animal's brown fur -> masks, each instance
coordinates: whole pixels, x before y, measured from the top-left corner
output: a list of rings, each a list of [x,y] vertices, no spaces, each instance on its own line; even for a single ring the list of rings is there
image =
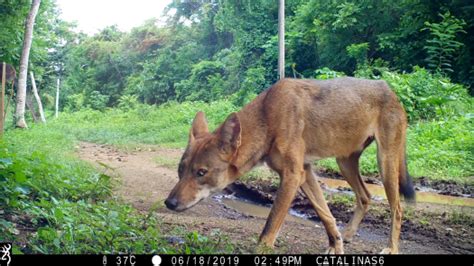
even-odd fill
[[[414,191],[405,166],[405,149],[406,115],[396,96],[384,81],[376,81],[351,78],[338,78],[324,81],[310,80],[283,79],[261,94],[237,113],[231,114],[223,124],[212,133],[208,132],[206,120],[203,113],[198,112],[191,128],[188,146],[182,158],[179,169],[179,181],[165,202],[170,209],[179,210],[187,209],[215,191],[222,189],[259,163],[265,162],[281,176],[281,184],[266,224],[260,238],[261,244],[272,247],[293,199],[299,187],[306,194],[322,221],[327,231],[329,239],[329,252],[343,253],[343,240],[325,200],[321,189],[311,168],[311,160],[335,156],[342,173],[356,194],[356,206],[353,217],[343,233],[344,239],[349,241],[356,232],[359,224],[366,212],[370,201],[370,194],[359,174],[358,159],[365,148],[375,139],[377,143],[379,167],[392,213],[392,225],[389,247],[383,251],[397,254],[402,212],[400,204],[399,190],[408,197],[414,197]]]

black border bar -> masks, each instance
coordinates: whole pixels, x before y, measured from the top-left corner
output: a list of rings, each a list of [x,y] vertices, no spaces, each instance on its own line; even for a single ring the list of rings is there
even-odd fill
[[[212,265],[218,266],[222,265],[245,266],[296,266],[303,265],[326,266],[391,266],[416,265],[429,266],[433,265],[452,266],[459,266],[463,265],[470,266],[474,266],[474,255],[368,255],[287,255],[283,254],[279,255],[234,255],[230,254],[212,255],[167,255],[163,254],[146,255],[120,254],[114,255],[12,255],[10,266],[31,265],[65,265],[110,266],[143,266],[141,265],[155,266],[154,261],[156,263],[161,261],[160,266],[191,266]],[[160,258],[155,258],[152,263],[152,259],[156,255]],[[3,266],[2,261],[0,261],[0,266]]]

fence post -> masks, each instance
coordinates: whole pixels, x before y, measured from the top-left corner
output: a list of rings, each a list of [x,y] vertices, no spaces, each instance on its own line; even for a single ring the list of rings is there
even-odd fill
[[[57,82],[56,98],[55,101],[55,115],[56,119],[58,117],[59,101],[59,92],[60,80],[58,77]]]

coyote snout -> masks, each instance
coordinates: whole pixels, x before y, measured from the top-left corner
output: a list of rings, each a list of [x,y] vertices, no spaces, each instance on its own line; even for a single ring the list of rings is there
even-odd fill
[[[202,112],[198,112],[195,118],[189,134],[189,140],[187,148],[182,157],[178,168],[179,181],[173,189],[164,204],[171,210],[180,211],[186,210],[196,204],[203,199],[216,192],[221,190],[234,181],[237,177],[235,168],[231,163],[231,159],[240,144],[240,124],[235,114],[230,116],[224,124],[212,134],[208,132],[207,122]]]
[[[205,187],[188,188],[180,190],[180,186],[176,186],[175,191],[179,191],[179,193],[175,192],[170,194],[170,196],[165,200],[165,204],[168,209],[180,212],[185,210],[193,206],[199,202],[203,199],[210,195],[211,190],[209,188]],[[180,193],[182,191],[188,194]],[[187,183],[181,183],[182,185]]]

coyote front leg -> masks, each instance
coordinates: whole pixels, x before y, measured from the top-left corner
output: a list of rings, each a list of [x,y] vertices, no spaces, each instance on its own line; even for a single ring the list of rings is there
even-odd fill
[[[296,194],[298,188],[300,184],[301,177],[301,173],[289,173],[291,171],[287,171],[287,173],[283,174],[280,186],[277,192],[276,198],[274,202],[264,228],[261,234],[259,242],[264,245],[268,247],[273,248],[275,240],[279,232],[283,222],[287,214],[291,204]]]
[[[304,145],[302,141],[295,141],[291,147],[284,145],[278,145],[278,141],[277,139],[276,144],[270,153],[268,164],[274,170],[279,173],[281,182],[275,200],[264,228],[259,240],[260,244],[272,248],[285,218],[298,189],[304,180],[304,171],[303,167],[304,159]]]

